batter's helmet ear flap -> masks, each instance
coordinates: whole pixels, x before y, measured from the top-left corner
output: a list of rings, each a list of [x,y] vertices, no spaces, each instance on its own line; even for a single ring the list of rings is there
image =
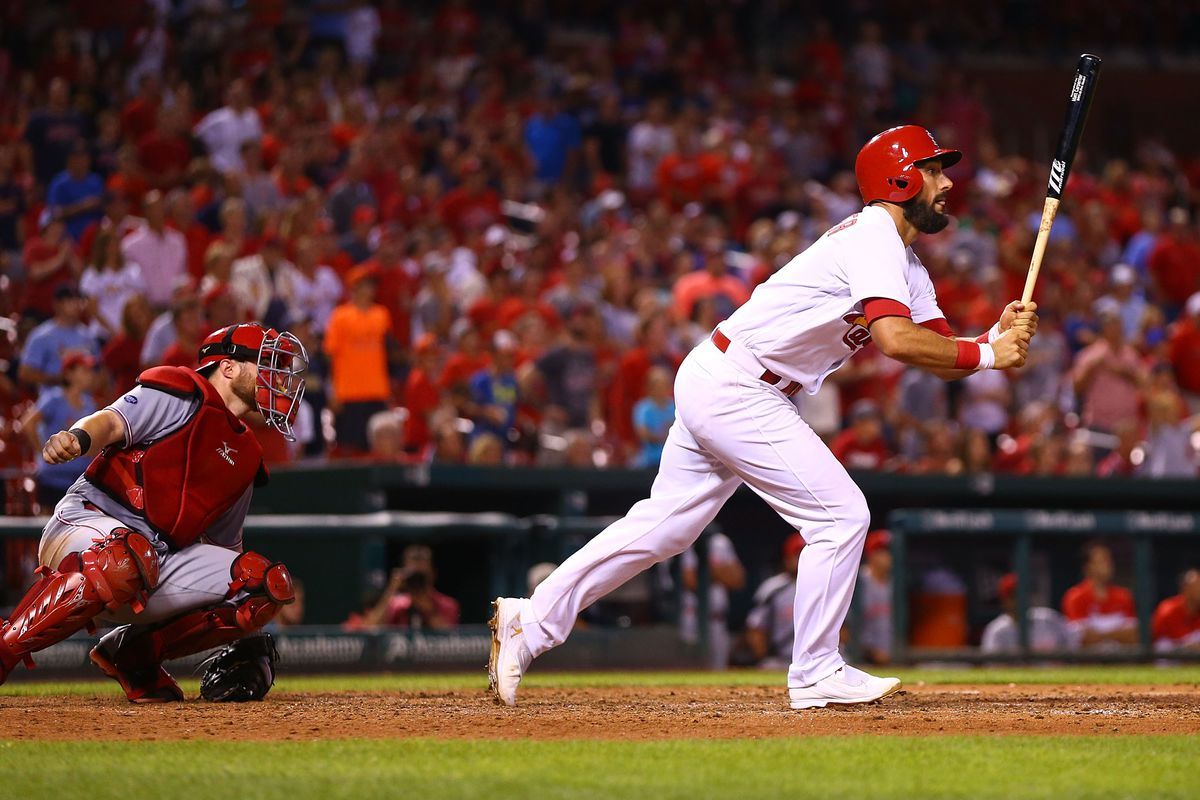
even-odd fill
[[[856,158],[855,173],[864,203],[869,204],[878,201],[901,203],[919,194],[923,183],[919,170],[921,162],[936,158],[940,160],[943,168],[947,168],[961,161],[961,151],[940,147],[929,131],[919,126],[905,125],[883,131],[865,144]]]

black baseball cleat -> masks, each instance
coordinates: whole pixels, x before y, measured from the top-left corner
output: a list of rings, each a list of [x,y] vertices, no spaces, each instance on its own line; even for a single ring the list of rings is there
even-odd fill
[[[184,701],[184,695],[177,683],[161,664],[143,669],[121,669],[100,644],[91,650],[89,658],[103,673],[117,681],[125,692],[130,702],[137,703],[158,703]]]

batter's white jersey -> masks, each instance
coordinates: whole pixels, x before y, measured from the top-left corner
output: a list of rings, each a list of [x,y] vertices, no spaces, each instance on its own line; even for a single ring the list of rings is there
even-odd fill
[[[810,394],[816,393],[824,379],[870,341],[865,304],[882,303],[882,313],[902,313],[940,333],[947,331],[928,273],[900,237],[892,217],[882,208],[868,207],[839,224],[755,290],[750,300],[719,326],[723,336],[699,343],[681,364],[675,383],[676,419],[669,432],[651,494],[568,559],[538,587],[520,613],[524,642],[534,657],[564,641],[579,611],[650,565],[685,551],[742,482],[764,499],[792,529],[802,531],[807,544],[798,560],[791,618],[794,632],[788,687],[808,687],[834,674],[846,664],[838,649],[840,631],[850,605],[871,513],[864,497],[843,466],[800,416],[789,395],[793,388],[779,381],[797,382]]]
[[[798,381],[808,395],[815,394],[826,376],[840,367],[871,339],[862,305],[870,298],[888,299],[906,306],[916,324],[945,317],[935,300],[934,286],[926,270],[911,248],[905,246],[889,213],[878,206],[869,206],[835,226],[756,289],[750,299],[719,326],[730,339],[747,349],[764,367],[788,380]]]

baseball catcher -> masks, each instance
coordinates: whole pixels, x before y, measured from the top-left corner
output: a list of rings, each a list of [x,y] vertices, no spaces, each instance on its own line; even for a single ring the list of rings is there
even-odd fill
[[[39,545],[40,581],[29,590],[7,621],[0,620],[0,684],[21,661],[32,667],[31,654],[101,622],[118,625],[90,653],[91,662],[121,685],[130,701],[137,703],[179,701],[184,695],[162,662],[234,642],[260,629],[295,595],[287,567],[242,547],[242,528],[253,490],[268,479],[261,448],[245,419],[259,415],[288,440],[303,391],[307,354],[294,335],[249,323],[216,330],[201,343],[198,368],[154,367],[140,374],[137,386],[106,407],[47,439],[43,452],[47,464],[92,457],[87,470],[54,509]]]

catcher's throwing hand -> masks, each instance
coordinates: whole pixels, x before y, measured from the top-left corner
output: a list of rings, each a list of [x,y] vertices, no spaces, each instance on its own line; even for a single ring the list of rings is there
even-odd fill
[[[67,431],[61,431],[51,436],[46,442],[43,449],[43,458],[47,464],[61,464],[72,460],[82,455],[81,443],[75,435]]]

